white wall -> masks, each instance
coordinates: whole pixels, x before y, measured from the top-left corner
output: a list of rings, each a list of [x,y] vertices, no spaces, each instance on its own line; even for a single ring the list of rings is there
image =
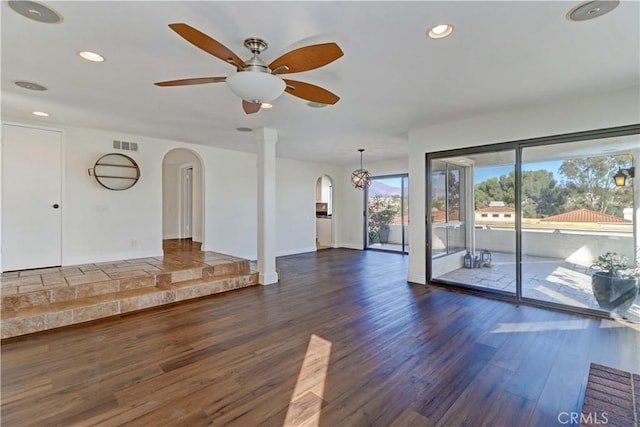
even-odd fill
[[[119,133],[120,132],[65,126],[58,126],[63,133],[64,160],[62,254],[63,265],[69,265],[162,255],[163,221],[162,193],[163,159],[169,151],[178,148],[190,149],[202,161],[204,194],[204,250],[215,251],[249,259],[257,259],[257,155],[252,153],[239,152],[180,142]],[[315,186],[317,178],[326,174],[334,180],[334,228],[339,227],[342,212],[343,190],[339,180],[344,170],[338,166],[277,158],[277,255],[285,255],[315,250]],[[101,155],[114,151],[111,144],[114,139],[131,141],[139,143],[139,152],[126,152],[140,165],[141,177],[136,186],[124,191],[110,191],[99,186],[87,172]],[[3,119],[16,124],[22,121]],[[38,123],[21,123],[38,127]],[[335,230],[336,242],[340,234]]]
[[[342,201],[343,207],[339,232],[341,239],[338,246],[362,250],[364,247],[364,218],[363,213],[365,205],[363,190],[356,190],[351,183],[351,173],[355,170],[360,168],[359,162],[350,166],[343,168],[342,180],[340,182],[341,186],[345,188]],[[369,171],[372,176],[379,176],[401,174],[408,173],[408,159],[398,159],[372,163],[366,162],[366,156],[363,167]],[[411,189],[412,183],[411,176],[409,179],[409,186]],[[424,171],[423,173],[417,176],[424,176]],[[409,199],[410,206],[413,202]]]
[[[339,226],[343,214],[340,208],[341,195],[344,190],[344,185],[335,177],[340,177],[343,173],[342,168],[332,165],[278,158],[276,164],[276,202],[277,208],[276,217],[277,237],[276,252],[277,256],[316,251],[315,238],[316,229],[315,218],[316,186],[319,176],[328,175],[334,182],[333,193],[334,212],[332,223],[334,230]]]
[[[584,233],[561,230],[522,230],[522,255],[556,258],[561,258],[568,262],[588,268],[597,258],[601,254],[608,252],[616,252],[632,260],[635,256],[633,234],[609,233]],[[482,248],[494,252],[515,253],[515,230],[493,229],[476,229],[476,255]]]
[[[204,188],[207,214],[204,221],[206,249],[252,259],[256,257],[256,236],[257,178],[255,154],[243,153],[197,145],[93,129],[59,126],[63,132],[64,174],[62,205],[62,259],[63,265],[69,265],[162,255],[162,162],[166,153],[175,148],[187,148],[196,153],[210,171]],[[139,142],[139,152],[126,152],[140,165],[141,177],[136,186],[124,191],[112,191],[102,188],[87,172],[101,155],[115,151],[111,148],[113,139]]]
[[[425,221],[420,219],[425,218],[425,153],[465,147],[475,146],[583,131],[638,123],[640,116],[640,92],[638,87],[594,97],[578,99],[550,105],[514,110],[443,123],[409,131],[409,175],[422,178],[410,180],[410,216],[412,220],[410,225],[409,272],[409,280],[416,283],[426,283],[426,243]]]

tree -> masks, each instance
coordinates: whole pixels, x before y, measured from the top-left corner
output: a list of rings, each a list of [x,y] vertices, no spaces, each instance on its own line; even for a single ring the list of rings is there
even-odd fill
[[[369,242],[380,242],[386,240],[381,237],[381,232],[386,232],[390,223],[398,214],[400,210],[399,198],[397,195],[395,198],[378,195],[369,196],[368,203],[368,226]]]
[[[566,191],[557,185],[552,172],[540,168],[540,170],[522,172],[522,212],[524,217],[531,218],[538,218],[556,214],[566,198]],[[499,201],[504,202],[506,206],[515,207],[515,170],[506,175],[502,175],[498,178],[491,178],[476,185],[474,190],[476,209],[489,206],[491,201]]]
[[[612,178],[617,171],[619,167],[628,167],[632,160],[631,155],[617,155],[619,156],[596,157],[567,160],[560,165],[559,173],[564,177],[568,194],[564,209],[569,210],[584,208],[618,216],[622,216],[622,210],[626,207],[632,206],[633,195],[630,187],[616,187]]]

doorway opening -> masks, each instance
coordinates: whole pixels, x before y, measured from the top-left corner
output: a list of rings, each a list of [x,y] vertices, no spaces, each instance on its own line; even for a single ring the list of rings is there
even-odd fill
[[[331,178],[327,175],[323,175],[317,179],[316,184],[315,210],[316,226],[316,250],[332,248],[333,244],[333,183]]]
[[[204,184],[202,162],[193,151],[186,149],[173,149],[166,154],[163,160],[163,182],[162,186],[163,198],[163,226],[162,237],[164,250],[181,251],[199,251],[204,245]]]
[[[365,198],[365,209],[366,213],[365,228],[365,249],[373,249],[408,254],[409,195],[408,188],[408,174],[395,175],[372,177],[370,185],[366,191]]]

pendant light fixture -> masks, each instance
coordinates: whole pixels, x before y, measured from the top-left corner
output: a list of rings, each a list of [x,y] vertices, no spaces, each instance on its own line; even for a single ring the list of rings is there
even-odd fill
[[[352,184],[354,185],[356,189],[363,190],[366,188],[368,188],[371,182],[370,179],[371,175],[367,170],[363,169],[362,156],[365,149],[357,149],[360,153],[361,160],[360,169],[355,170],[352,174],[351,179]]]

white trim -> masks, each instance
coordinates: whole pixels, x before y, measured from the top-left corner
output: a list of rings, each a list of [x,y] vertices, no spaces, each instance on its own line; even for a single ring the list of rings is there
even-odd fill
[[[259,284],[264,285],[268,285],[277,283],[279,280],[278,274],[276,271],[275,273],[259,274]]]
[[[425,285],[427,284],[426,277],[427,276],[419,275],[415,275],[409,274],[407,280],[407,281],[411,283]]]
[[[337,246],[334,247],[339,247],[343,248],[359,250],[363,250],[365,249],[361,246],[363,245],[348,243],[342,243]]]
[[[194,165],[191,161],[190,163],[181,164],[179,167],[179,178],[180,180],[178,201],[179,203],[179,238],[192,238],[193,236],[193,183],[193,173]],[[184,198],[185,196],[185,186],[186,184],[185,175],[190,168],[191,170],[191,178],[189,184],[191,192],[189,211],[191,213],[191,217],[189,225],[190,228],[188,234],[185,230],[185,212],[186,206]]]
[[[277,257],[293,255],[305,253],[313,252],[317,251],[317,249],[314,245],[313,247],[305,247],[296,249],[281,251],[277,253]]]
[[[125,252],[109,254],[103,254],[99,256],[94,255],[86,256],[79,256],[63,259],[62,266],[69,266],[87,264],[91,264],[115,261],[135,259],[140,258],[161,257],[164,255],[162,251],[144,251],[142,252]]]
[[[180,239],[180,234],[178,233],[173,233],[171,234],[163,234],[163,240],[174,239]]]

